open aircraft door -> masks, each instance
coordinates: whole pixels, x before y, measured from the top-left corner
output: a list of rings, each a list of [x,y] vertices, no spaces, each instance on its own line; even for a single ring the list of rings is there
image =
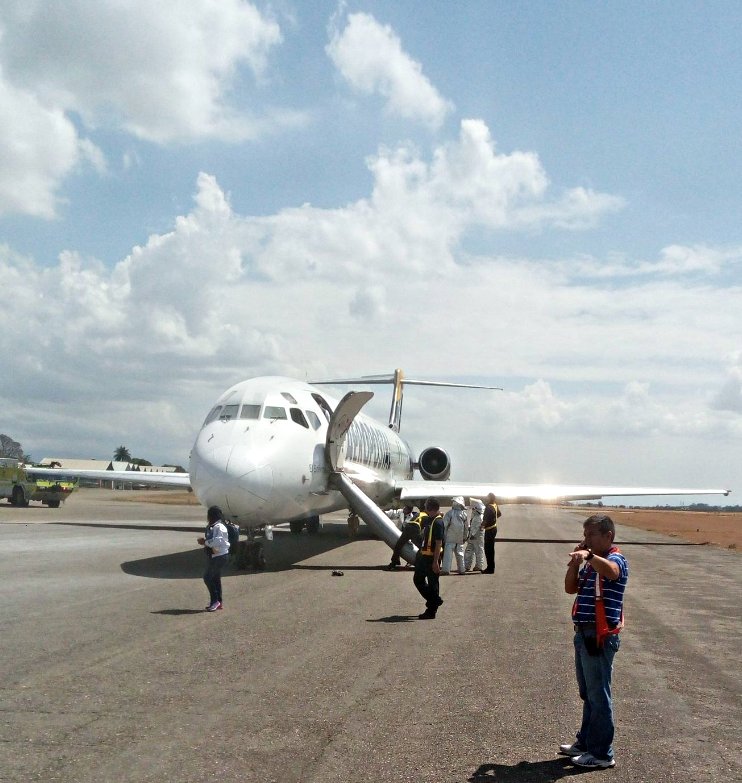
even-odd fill
[[[359,392],[351,391],[346,394],[339,403],[333,414],[329,423],[326,441],[326,455],[331,473],[342,470],[346,451],[346,435],[354,419],[361,409],[374,395],[370,392]]]

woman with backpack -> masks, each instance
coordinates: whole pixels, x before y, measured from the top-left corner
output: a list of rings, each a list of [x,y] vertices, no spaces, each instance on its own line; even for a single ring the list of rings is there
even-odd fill
[[[207,511],[207,525],[204,536],[197,539],[198,543],[204,547],[208,558],[208,564],[203,579],[209,591],[210,602],[205,611],[212,612],[223,609],[221,579],[221,573],[227,561],[230,547],[227,528],[224,522],[224,514],[218,506],[212,506]]]

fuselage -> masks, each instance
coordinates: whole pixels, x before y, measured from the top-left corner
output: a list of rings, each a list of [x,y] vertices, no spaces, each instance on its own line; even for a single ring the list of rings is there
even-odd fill
[[[339,401],[307,383],[278,376],[267,376],[244,381],[233,386],[221,395],[209,413],[195,441],[190,458],[190,482],[199,500],[204,506],[218,505],[233,519],[248,527],[302,519],[348,507],[341,493],[328,489],[329,469],[326,457],[326,440],[329,420]],[[412,477],[413,459],[409,446],[389,427],[363,414],[358,414],[351,424],[346,440],[344,471],[380,506],[388,505],[392,501],[396,481]]]

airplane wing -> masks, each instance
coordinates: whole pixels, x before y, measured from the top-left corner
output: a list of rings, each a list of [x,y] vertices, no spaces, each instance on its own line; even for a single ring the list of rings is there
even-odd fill
[[[53,468],[44,468],[34,467],[27,471],[35,476],[63,479],[64,478],[85,478],[109,481],[124,481],[153,486],[191,488],[189,473],[159,473],[140,471],[85,470],[76,470]]]
[[[578,500],[595,500],[605,497],[652,496],[663,495],[728,495],[731,490],[719,489],[698,489],[655,487],[632,487],[584,485],[532,484],[514,484],[498,483],[486,484],[449,481],[438,481],[411,480],[397,482],[396,489],[400,500],[420,500],[430,497],[449,500],[455,496],[483,498],[490,493],[494,493],[499,504],[528,504]]]

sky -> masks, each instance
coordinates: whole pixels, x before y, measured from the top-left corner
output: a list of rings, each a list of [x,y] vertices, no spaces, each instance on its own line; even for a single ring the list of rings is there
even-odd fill
[[[173,1],[4,0],[0,12],[0,427],[32,457],[110,458],[118,445],[154,463],[183,464],[209,407],[227,387],[248,377],[277,374],[309,380],[405,371],[407,377],[501,385],[503,392],[407,387],[402,432],[416,451],[437,444],[450,452],[453,479],[732,488],[731,503],[742,500],[742,103],[741,5],[736,2],[469,2]],[[391,394],[377,386],[367,412],[386,418]]]

